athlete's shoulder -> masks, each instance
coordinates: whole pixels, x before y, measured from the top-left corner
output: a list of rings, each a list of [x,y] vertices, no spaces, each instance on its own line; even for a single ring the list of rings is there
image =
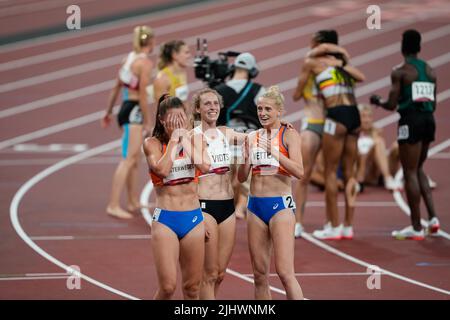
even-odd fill
[[[287,128],[286,126],[282,126],[284,127],[284,133],[285,139],[288,139],[289,141],[293,141],[300,138],[300,135],[298,131],[294,128]]]
[[[318,59],[313,57],[305,57],[303,63],[303,68],[306,69],[310,69],[315,66],[319,63]]]
[[[404,75],[408,67],[407,67],[405,63],[402,63],[392,68],[391,74],[391,78],[396,79],[401,79]]]
[[[148,137],[144,140],[143,147],[144,151],[147,155],[152,152],[157,150],[161,150],[162,144],[156,137]]]

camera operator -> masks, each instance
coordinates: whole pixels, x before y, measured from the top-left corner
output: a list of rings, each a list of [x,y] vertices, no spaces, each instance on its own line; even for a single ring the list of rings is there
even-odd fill
[[[224,100],[224,106],[220,113],[217,125],[225,125],[233,128],[238,131],[252,130],[261,128],[258,118],[256,104],[259,97],[264,94],[266,90],[262,85],[252,81],[258,74],[258,67],[254,56],[249,53],[242,53],[237,56],[231,69],[231,79],[213,88],[220,93]]]
[[[231,68],[231,79],[216,86],[215,89],[220,93],[223,98],[224,106],[221,110],[217,121],[217,125],[225,125],[241,132],[258,129],[262,127],[257,116],[257,99],[265,93],[265,89],[262,85],[252,81],[258,74],[258,67],[255,59],[253,55],[249,53],[241,53],[236,58]],[[233,175],[233,186],[235,198],[235,214],[237,218],[245,218],[247,198],[249,191],[250,178],[246,183],[240,184],[237,178],[236,171],[236,167],[232,165]]]

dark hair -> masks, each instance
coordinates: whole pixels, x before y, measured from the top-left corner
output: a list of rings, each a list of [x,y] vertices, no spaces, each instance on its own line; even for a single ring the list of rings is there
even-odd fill
[[[168,143],[169,139],[161,120],[169,109],[182,108],[184,109],[184,105],[182,101],[177,97],[170,96],[167,92],[159,98],[157,109],[154,129],[152,133],[152,136],[157,138],[161,143]]]
[[[172,56],[174,52],[179,52],[181,47],[186,43],[182,40],[173,40],[163,44],[160,48],[160,52],[158,65],[158,69],[161,70],[174,61]]]
[[[354,84],[355,82],[353,77],[342,67],[336,67],[336,69],[338,72],[338,76],[342,77],[343,81],[344,79],[345,86],[349,87],[347,88],[352,88],[353,93],[349,93],[351,102],[351,104],[356,105],[356,100],[353,89],[354,88]]]
[[[338,35],[336,31],[332,29],[328,29],[330,30],[320,30],[315,33],[313,37],[313,40],[319,44],[326,43],[338,44]]]
[[[402,53],[406,55],[409,54],[417,54],[421,49],[421,35],[418,31],[413,29],[410,29],[405,31],[402,35],[402,39],[401,48]]]

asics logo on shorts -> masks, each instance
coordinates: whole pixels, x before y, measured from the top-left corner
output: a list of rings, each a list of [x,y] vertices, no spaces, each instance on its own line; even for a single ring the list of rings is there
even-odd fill
[[[194,223],[197,221],[198,217],[196,215],[192,220],[193,224]]]
[[[277,203],[273,206],[273,210],[277,209],[279,204]]]

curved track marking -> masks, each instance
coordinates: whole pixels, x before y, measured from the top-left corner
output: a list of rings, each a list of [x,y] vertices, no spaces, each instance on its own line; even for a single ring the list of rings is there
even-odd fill
[[[21,239],[36,252],[49,261],[68,272],[72,269],[67,265],[54,257],[44,250],[33,241],[22,228],[19,219],[19,213],[18,209],[21,201],[27,192],[38,183],[50,175],[68,166],[85,159],[116,148],[120,146],[120,140],[115,140],[71,157],[65,159],[53,165],[42,171],[29,180],[24,184],[20,188],[15,194],[10,206],[10,216],[11,222],[15,230]],[[94,285],[125,298],[134,300],[138,300],[138,298],[111,287],[88,276],[80,272],[80,277],[86,281]]]
[[[306,240],[323,249],[327,251],[344,259],[367,268],[374,266],[362,260],[358,259],[339,250],[315,238],[309,234],[305,234],[301,236]],[[419,281],[414,280],[410,278],[402,276],[398,274],[387,270],[380,267],[379,269],[382,274],[385,274],[402,281],[434,291],[448,295],[450,295],[450,291],[429,285]]]

